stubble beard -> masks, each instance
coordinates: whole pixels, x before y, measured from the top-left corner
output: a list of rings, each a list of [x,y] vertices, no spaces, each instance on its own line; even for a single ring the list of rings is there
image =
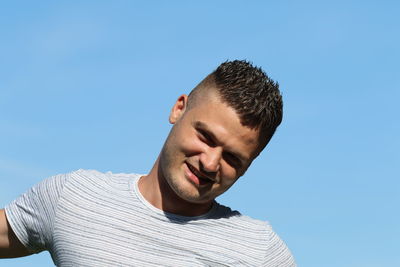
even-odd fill
[[[204,204],[212,201],[208,199],[203,199],[201,196],[201,188],[196,188],[196,186],[191,183],[185,175],[184,167],[185,163],[185,158],[177,153],[171,153],[171,149],[169,147],[170,144],[166,143],[164,146],[160,156],[160,175],[163,180],[163,184],[168,187],[170,191],[180,199],[186,202],[194,204]]]

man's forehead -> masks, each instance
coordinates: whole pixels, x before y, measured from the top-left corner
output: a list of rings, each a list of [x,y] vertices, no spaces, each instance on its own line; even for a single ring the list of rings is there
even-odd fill
[[[223,127],[223,126],[218,124],[212,123],[210,123],[206,121],[199,120],[195,120],[194,123],[193,123],[195,127],[203,129],[209,132],[213,137],[217,138],[218,132],[218,128]],[[242,136],[246,139],[240,139],[244,141],[249,144],[253,144],[258,143],[258,138],[259,134],[257,130],[253,130],[250,128],[246,126],[241,125],[242,129],[246,129],[246,132],[250,132],[254,133],[252,135],[256,137],[258,137],[256,138],[245,138],[244,132]],[[231,132],[229,131],[224,134],[232,135],[236,134],[237,136],[237,133]],[[249,136],[248,133],[247,136]]]

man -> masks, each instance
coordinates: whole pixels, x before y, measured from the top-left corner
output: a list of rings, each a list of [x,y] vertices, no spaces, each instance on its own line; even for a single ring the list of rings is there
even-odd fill
[[[173,106],[169,119],[173,126],[153,167],[147,175],[101,173],[96,171],[79,170],[68,174],[54,176],[42,182],[1,211],[0,222],[0,256],[5,257],[18,257],[49,250],[55,264],[61,266],[285,266],[295,266],[294,260],[286,246],[273,231],[267,223],[252,219],[217,203],[215,198],[230,188],[245,172],[251,163],[268,143],[282,119],[282,102],[277,83],[268,78],[262,70],[245,61],[224,62],[188,95],[181,95]]]

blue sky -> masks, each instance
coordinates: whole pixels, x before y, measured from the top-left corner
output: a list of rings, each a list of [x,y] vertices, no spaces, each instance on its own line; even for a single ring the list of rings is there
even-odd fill
[[[151,167],[170,128],[167,118],[171,106],[180,94],[187,93],[206,75],[227,59],[246,59],[263,68],[271,77],[279,82],[284,99],[284,120],[270,144],[242,179],[218,201],[255,218],[269,221],[290,248],[300,266],[399,266],[400,216],[398,210],[400,199],[400,106],[399,4],[395,1],[197,1],[39,1],[9,1],[2,3],[0,11],[0,207],[4,206],[39,181],[49,176],[82,168],[105,171],[146,173]],[[2,261],[0,265],[15,266],[53,266],[47,252],[26,258]]]

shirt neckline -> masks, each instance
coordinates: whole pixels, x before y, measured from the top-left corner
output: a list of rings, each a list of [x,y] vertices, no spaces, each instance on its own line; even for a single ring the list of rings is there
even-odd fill
[[[206,219],[210,217],[215,211],[217,207],[217,204],[214,200],[211,208],[207,213],[197,216],[184,216],[171,213],[162,210],[157,208],[147,201],[141,193],[138,186],[138,183],[140,179],[140,178],[145,175],[139,174],[135,174],[135,178],[130,181],[131,192],[132,190],[136,196],[144,206],[153,212],[161,216],[170,220],[185,221],[190,221],[195,220]]]

